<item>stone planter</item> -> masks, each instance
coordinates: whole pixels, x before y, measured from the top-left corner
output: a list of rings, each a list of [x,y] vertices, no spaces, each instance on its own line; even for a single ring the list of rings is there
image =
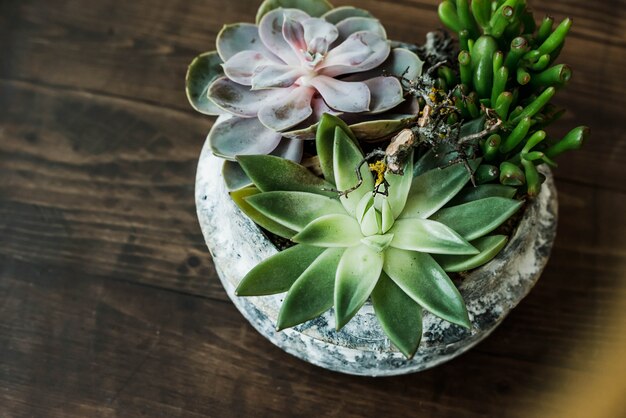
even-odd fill
[[[542,171],[548,178],[538,198],[529,205],[516,231],[503,251],[491,262],[468,275],[458,288],[465,299],[474,329],[468,331],[426,312],[423,319],[423,338],[419,349],[413,360],[407,360],[389,341],[379,324],[369,303],[338,333],[334,328],[334,317],[331,311],[316,319],[291,329],[275,332],[275,326],[283,295],[264,297],[241,298],[234,295],[234,290],[247,272],[260,262],[278,251],[251,220],[241,213],[229,196],[220,173],[222,162],[211,154],[206,143],[199,161],[196,184],[196,198],[197,212],[202,230],[224,288],[235,305],[256,330],[283,350],[301,359],[324,368],[344,373],[368,376],[392,376],[420,371],[448,361],[466,351],[488,336],[529,292],[537,281],[549,257],[556,232],[557,218],[557,197],[553,179],[549,168]]]

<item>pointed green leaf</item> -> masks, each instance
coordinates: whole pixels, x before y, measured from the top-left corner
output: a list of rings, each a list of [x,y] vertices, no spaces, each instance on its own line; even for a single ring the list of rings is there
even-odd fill
[[[338,200],[316,194],[303,192],[267,192],[252,196],[246,199],[248,203],[262,214],[286,227],[298,232],[303,230],[308,224],[321,217],[333,214],[346,215],[346,211]]]
[[[358,223],[354,218],[346,215],[327,215],[316,220],[307,225],[302,231],[292,238],[293,242],[325,247],[345,247],[357,245],[363,236]]]
[[[389,248],[385,254],[384,271],[404,292],[423,307],[434,314],[450,322],[469,328],[471,324],[464,300],[455,286],[444,271],[430,255],[412,251],[399,250]]]
[[[431,170],[445,166],[458,157],[458,155],[450,144],[444,143],[440,143],[436,148],[432,148],[419,158],[414,165],[413,176],[415,178]]]
[[[240,164],[245,172],[259,189],[264,192],[277,191],[298,191],[318,194],[336,198],[337,194],[328,190],[332,189],[332,185],[319,178],[302,166],[291,161],[279,157],[268,155],[248,155],[246,156],[238,156],[237,160]]]
[[[374,204],[374,197],[370,194],[366,194],[357,205],[355,212],[355,217],[360,224],[362,222],[365,215]]]
[[[399,219],[412,218],[419,218],[426,219],[441,208],[457,194],[469,180],[471,176],[464,164],[458,163],[444,169],[433,169],[413,179],[406,206]],[[470,168],[473,170],[479,165],[480,159],[469,161]]]
[[[336,128],[343,130],[356,144],[357,140],[346,123],[338,117],[328,114],[324,114],[321,119],[317,127],[316,140],[316,148],[320,162],[321,169],[325,179],[335,185],[335,178],[333,164],[333,158],[335,135]]]
[[[413,152],[411,152],[404,169],[404,175],[398,175],[390,173],[385,173],[385,178],[389,184],[388,188],[389,192],[389,196],[386,198],[389,202],[393,215],[394,219],[398,218],[404,209],[411,189],[413,178]],[[383,196],[377,194],[376,198],[380,200],[380,205],[382,208],[382,202]]]
[[[304,11],[312,17],[319,17],[333,9],[333,5],[326,0],[265,0],[261,5],[258,10],[256,18],[256,23],[259,24],[264,16],[271,11],[279,8],[294,9],[298,9]]]
[[[394,208],[394,216],[397,217],[403,210],[412,186],[414,177],[412,169],[414,165],[414,151],[411,151],[405,164],[403,176],[390,173],[386,175],[386,180],[388,181],[390,190],[389,197],[392,208]]]
[[[485,184],[475,187],[470,185],[457,194],[446,206],[454,206],[490,197],[501,197],[510,199],[514,197],[517,191],[516,188],[499,184]]]
[[[188,69],[186,77],[186,92],[189,102],[193,108],[202,113],[208,115],[218,115],[224,112],[209,99],[207,93],[210,86],[216,79],[223,77],[222,60],[216,51],[211,51],[200,55],[193,60]]]
[[[457,206],[441,209],[431,217],[431,220],[437,221],[443,223],[468,240],[472,240],[490,233],[507,220],[523,206],[523,202],[499,197],[490,197]]]
[[[361,245],[349,248],[345,251],[337,268],[337,272],[334,295],[334,303],[336,318],[336,326],[337,330],[341,329],[358,311],[367,300],[379,279],[383,264],[383,254],[375,251],[365,245]]]
[[[479,252],[476,249],[452,229],[441,223],[430,220],[414,219],[398,220],[390,231],[395,235],[390,247],[407,250],[419,251],[434,254],[475,254]]]
[[[319,249],[324,252],[307,268],[291,287],[281,307],[277,323],[277,329],[280,330],[292,327],[312,319],[318,316],[332,307],[334,300],[334,290],[337,267],[344,252],[344,248]]]
[[[374,235],[380,233],[381,229],[379,214],[373,205],[365,214],[361,223],[361,231],[364,236],[369,236]]]
[[[276,222],[259,212],[246,201],[247,198],[262,193],[254,186],[238,190],[230,193],[230,196],[240,209],[243,212],[258,225],[272,233],[287,239],[291,239],[296,233],[296,232]]]
[[[356,186],[359,181],[356,171],[359,166],[363,161],[364,156],[356,144],[338,127],[335,132],[333,163],[335,178],[337,189],[344,191],[348,190]],[[365,194],[372,193],[374,186],[374,180],[367,164],[360,165],[360,171],[363,182],[357,189],[349,193],[348,197],[342,196],[340,200],[348,212],[354,217],[356,207]]]
[[[388,199],[383,199],[382,206],[382,229],[381,231],[383,234],[388,232],[393,226],[395,221],[393,210],[390,204]]]
[[[222,170],[222,174],[227,188],[230,191],[235,191],[252,185],[252,181],[248,177],[238,163],[231,161],[225,160]]]
[[[413,357],[418,348],[422,335],[422,307],[413,300],[401,289],[384,273],[383,273],[371,295],[372,302],[374,307],[375,313],[383,329],[389,338],[400,351],[409,359]]]
[[[470,270],[481,266],[492,260],[504,247],[508,240],[506,236],[502,235],[496,235],[479,238],[471,243],[481,252],[479,254],[467,256],[443,255],[437,255],[435,258],[442,268],[448,272],[461,272]]]
[[[366,237],[361,239],[361,243],[368,246],[372,249],[377,252],[381,252],[388,248],[390,244],[393,239],[394,234],[386,234],[384,235],[374,235]]]
[[[323,248],[314,247],[303,245],[297,245],[281,252],[263,261],[253,268],[243,279],[236,290],[236,296],[261,296],[282,293],[288,291],[304,271],[324,252]]]

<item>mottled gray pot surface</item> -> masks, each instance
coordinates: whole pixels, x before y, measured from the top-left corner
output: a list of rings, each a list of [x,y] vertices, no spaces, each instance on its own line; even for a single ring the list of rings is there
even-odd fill
[[[443,363],[463,353],[488,336],[513,308],[527,295],[538,279],[548,259],[555,236],[557,220],[557,203],[555,186],[549,169],[542,172],[548,177],[540,195],[528,208],[517,230],[504,250],[491,262],[470,274],[459,287],[466,302],[474,329],[468,331],[426,312],[423,321],[423,340],[413,360],[407,360],[389,341],[376,319],[372,307],[369,303],[339,332],[334,330],[334,315],[331,311],[316,319],[292,329],[276,332],[275,326],[283,296],[239,298],[233,292],[241,280],[255,265],[278,251],[251,220],[241,213],[229,197],[221,175],[222,161],[212,155],[206,143],[199,161],[196,185],[196,198],[197,212],[202,230],[224,288],[238,309],[259,332],[273,343],[294,356],[327,369],[350,374],[370,376],[388,376],[417,372]]]

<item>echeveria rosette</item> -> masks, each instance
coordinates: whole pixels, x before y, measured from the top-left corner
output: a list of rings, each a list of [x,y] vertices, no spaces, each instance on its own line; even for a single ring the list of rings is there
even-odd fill
[[[399,107],[404,101],[404,92],[398,76],[403,75],[414,78],[421,73],[422,62],[410,51],[398,48],[392,50],[383,27],[368,11],[351,7],[331,8],[328,2],[320,0],[265,1],[259,10],[258,25],[244,23],[224,26],[217,39],[217,51],[202,54],[191,64],[187,77],[187,93],[191,104],[202,113],[220,116],[207,138],[214,154],[233,162],[238,155],[273,154],[299,162],[302,155],[302,139],[314,139],[317,122],[324,113],[340,114],[356,125],[355,129],[365,140],[385,136],[403,127],[416,114],[410,103]],[[240,171],[227,163],[228,180],[242,176]]]
[[[452,323],[469,328],[471,324],[464,301],[445,271],[461,271],[478,267],[493,258],[506,243],[506,236],[487,236],[521,207],[521,202],[502,196],[503,190],[463,190],[471,177],[463,164],[430,170],[414,178],[411,157],[403,176],[388,174],[389,196],[374,195],[374,179],[366,165],[361,170],[363,184],[348,196],[339,198],[329,188],[347,189],[358,183],[355,168],[364,157],[344,123],[328,114],[322,118],[317,138],[317,146],[325,180],[318,178],[298,164],[272,156],[240,156],[239,161],[256,186],[232,194],[242,209],[266,228],[297,243],[294,247],[285,250],[259,264],[243,280],[236,291],[239,296],[255,296],[287,292],[278,319],[277,329],[293,327],[334,308],[337,329],[342,328],[359,310],[370,297],[380,323],[391,340],[408,357],[413,357],[421,338],[421,313],[423,308]],[[459,203],[446,207],[455,198]],[[475,168],[480,161],[471,161]]]

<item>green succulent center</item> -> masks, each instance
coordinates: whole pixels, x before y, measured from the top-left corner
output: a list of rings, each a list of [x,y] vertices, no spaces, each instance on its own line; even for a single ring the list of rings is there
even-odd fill
[[[388,198],[381,196],[368,194],[363,197],[356,210],[356,217],[364,237],[360,242],[380,253],[388,248],[393,239],[394,234],[389,232],[395,221]]]
[[[385,234],[379,234],[366,237],[361,240],[361,244],[362,243],[377,252],[382,252],[386,250],[390,245],[395,235],[391,233]]]

